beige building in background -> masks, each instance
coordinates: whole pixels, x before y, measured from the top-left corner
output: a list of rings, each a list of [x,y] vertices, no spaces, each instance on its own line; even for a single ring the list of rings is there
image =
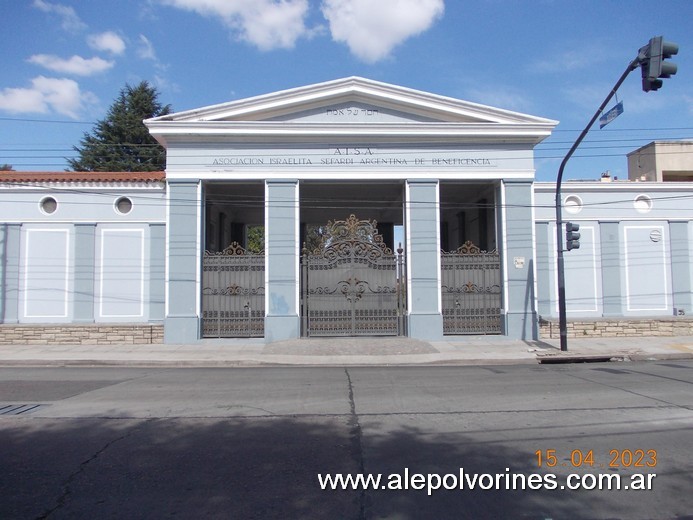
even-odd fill
[[[654,141],[628,154],[628,173],[630,181],[681,182],[688,182],[693,181],[693,139],[683,141]]]

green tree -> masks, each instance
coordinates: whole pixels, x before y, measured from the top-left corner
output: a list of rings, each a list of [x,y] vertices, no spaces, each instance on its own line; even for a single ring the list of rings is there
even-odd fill
[[[251,252],[256,253],[260,253],[264,251],[264,226],[249,226],[247,232],[247,244],[246,249]]]
[[[14,169],[12,165],[8,164],[3,164],[1,165],[0,166],[0,171],[14,171]]]
[[[80,156],[76,159],[66,159],[73,171],[157,171],[165,169],[165,149],[157,143],[143,123],[144,119],[165,115],[171,112],[170,105],[162,105],[158,100],[159,92],[145,81],[135,86],[126,85],[120,92],[119,96],[111,106],[105,118],[97,122],[92,133],[85,133],[78,146],[72,147]]]
[[[326,225],[309,224],[306,228],[306,232],[304,238],[304,243],[301,244],[302,248],[307,250],[308,254],[321,253],[324,246],[324,241],[327,231]]]

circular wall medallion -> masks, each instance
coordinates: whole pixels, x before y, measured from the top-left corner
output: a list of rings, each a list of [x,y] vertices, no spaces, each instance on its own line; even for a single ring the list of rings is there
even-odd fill
[[[644,195],[639,195],[635,198],[633,203],[635,210],[641,213],[646,213],[650,212],[653,206],[652,200],[649,196],[642,194]]]
[[[49,196],[42,198],[39,204],[39,207],[42,212],[47,215],[51,215],[57,211],[58,205],[57,200],[54,198]]]
[[[568,213],[572,214],[576,214],[582,211],[583,207],[583,201],[579,196],[575,195],[570,195],[565,198],[564,203],[564,208]]]
[[[125,215],[131,212],[133,205],[131,200],[127,197],[121,197],[116,200],[114,206],[117,213]]]

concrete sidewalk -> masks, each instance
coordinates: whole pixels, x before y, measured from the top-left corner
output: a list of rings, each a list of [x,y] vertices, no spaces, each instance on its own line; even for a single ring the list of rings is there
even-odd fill
[[[453,365],[522,364],[620,360],[629,361],[676,359],[693,359],[693,337],[652,337],[569,339],[567,352],[560,352],[559,340],[526,341],[514,340],[499,336],[459,336],[431,342],[399,337],[331,338],[309,338],[265,344],[262,340],[209,340],[199,344],[177,345],[0,345],[0,366],[97,366],[188,367],[299,366],[351,366]]]

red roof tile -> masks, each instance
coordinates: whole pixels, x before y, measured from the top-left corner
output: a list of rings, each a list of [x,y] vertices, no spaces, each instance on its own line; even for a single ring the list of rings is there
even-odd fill
[[[151,172],[32,172],[2,171],[0,174],[0,182],[18,183],[49,182],[163,182],[165,179],[165,172],[161,171]]]

